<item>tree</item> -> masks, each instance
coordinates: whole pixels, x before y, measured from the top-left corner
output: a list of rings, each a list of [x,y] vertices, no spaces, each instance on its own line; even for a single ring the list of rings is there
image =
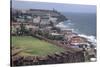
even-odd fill
[[[23,35],[25,34],[26,28],[25,30],[25,26],[22,22],[20,25],[21,30],[20,28],[20,34]]]

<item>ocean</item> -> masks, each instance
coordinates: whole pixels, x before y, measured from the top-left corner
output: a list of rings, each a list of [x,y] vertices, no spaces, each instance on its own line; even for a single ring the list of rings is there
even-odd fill
[[[74,29],[74,31],[80,34],[82,34],[90,36],[95,36],[96,38],[96,14],[94,13],[62,13],[69,19],[67,21],[63,21],[65,22],[63,23],[66,27]]]
[[[86,38],[93,43],[94,43],[95,46],[96,44],[96,40],[97,42],[96,38],[97,34],[96,36],[96,14],[90,13],[63,13],[63,15],[64,15],[69,19],[66,21],[62,22],[57,25],[57,26],[65,29],[65,28],[68,29],[73,29],[74,32],[78,34],[78,35]]]

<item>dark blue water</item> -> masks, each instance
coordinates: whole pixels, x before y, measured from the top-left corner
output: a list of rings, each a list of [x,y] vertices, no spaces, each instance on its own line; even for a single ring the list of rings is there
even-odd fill
[[[90,35],[96,36],[96,14],[94,13],[62,13],[70,20],[63,22],[65,23],[63,24],[67,26],[68,24],[70,28],[72,28],[76,31],[81,34]]]

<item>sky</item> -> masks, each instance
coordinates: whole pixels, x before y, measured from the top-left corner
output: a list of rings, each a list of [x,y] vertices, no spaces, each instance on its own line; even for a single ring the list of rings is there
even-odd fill
[[[42,2],[38,2],[30,1],[32,2],[28,1],[30,2],[26,1],[18,1],[12,0],[12,6],[13,8],[24,9],[41,9],[52,10],[53,8],[57,10],[57,11],[66,12],[72,12],[85,13],[96,13],[96,6],[94,5],[85,5],[73,4],[69,4],[55,3]]]

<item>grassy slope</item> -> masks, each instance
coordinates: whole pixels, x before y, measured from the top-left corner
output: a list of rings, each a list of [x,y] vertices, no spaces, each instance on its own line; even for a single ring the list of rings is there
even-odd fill
[[[25,50],[23,51],[18,55],[24,55],[25,56],[29,55],[33,55],[46,56],[48,54],[52,54],[56,52],[60,52],[65,50],[64,49],[55,45],[49,43],[42,40],[40,40],[36,38],[29,36],[13,36],[12,39],[12,45],[16,47],[18,47]]]

